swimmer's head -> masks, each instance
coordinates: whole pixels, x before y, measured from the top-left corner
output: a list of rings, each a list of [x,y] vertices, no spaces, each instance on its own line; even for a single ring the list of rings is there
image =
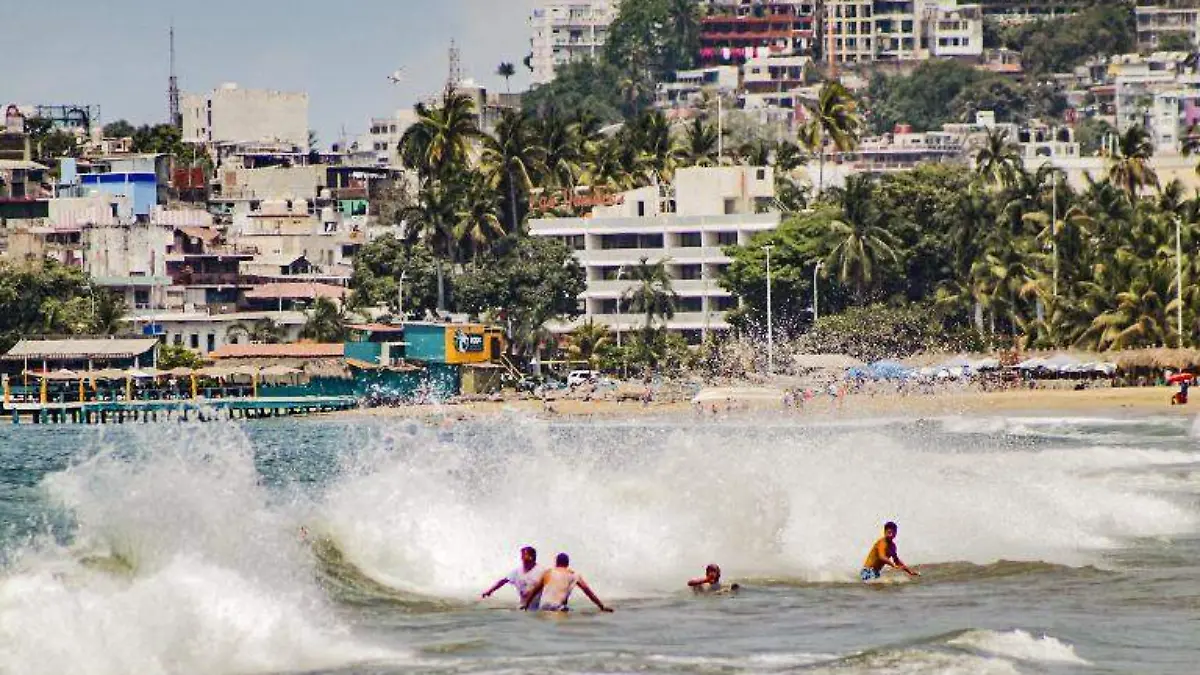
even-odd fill
[[[559,553],[556,557],[556,567],[569,567],[570,563],[569,557],[567,553]]]
[[[721,571],[719,566],[715,564],[709,564],[705,570],[707,578],[714,580],[719,580],[721,575]]]
[[[887,521],[884,526],[884,535],[890,538],[895,537],[898,531],[898,527],[896,523],[892,521]]]
[[[520,551],[521,560],[525,563],[530,564],[536,563],[537,555],[536,550],[530,546],[525,546]]]

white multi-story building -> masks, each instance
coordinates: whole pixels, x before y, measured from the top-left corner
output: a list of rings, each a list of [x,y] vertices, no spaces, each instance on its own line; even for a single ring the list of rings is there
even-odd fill
[[[553,81],[557,66],[581,59],[598,58],[607,38],[608,30],[617,13],[617,0],[538,0],[538,5],[534,10],[531,18],[532,30],[532,82],[536,85]]]
[[[406,131],[418,121],[418,115],[413,108],[404,108],[396,111],[393,116],[387,117],[372,118],[367,133],[358,141],[358,152],[373,158],[375,165],[397,167],[402,165],[400,155],[401,141]]]
[[[279,328],[281,342],[290,343],[298,341],[308,316],[302,311],[243,312],[220,314],[209,314],[204,312],[187,311],[183,312],[137,312],[124,319],[136,333],[157,336],[166,344],[187,348],[204,356],[231,344],[249,344],[251,331],[259,321],[269,320]]]
[[[252,145],[266,144],[308,149],[308,94],[239,88],[236,83],[226,83],[214,91],[204,94],[186,94],[181,97],[182,140],[186,142],[221,145],[247,144]]]
[[[726,312],[736,307],[738,301],[719,285],[718,278],[731,261],[723,247],[747,243],[756,234],[778,228],[780,213],[760,211],[774,198],[774,173],[772,167],[738,167],[684,168],[676,172],[674,184],[666,189],[653,186],[623,193],[612,206],[596,207],[590,217],[537,219],[530,222],[531,235],[558,238],[572,247],[585,270],[587,286],[580,298],[584,316],[575,322],[550,327],[559,332],[566,332],[589,319],[618,331],[632,331],[643,325],[644,316],[630,313],[623,297],[631,290],[630,271],[644,260],[650,263],[664,262],[673,279],[673,288],[679,297],[675,316],[665,324],[668,330],[679,332],[691,343],[698,343],[706,332],[727,330]]]
[[[838,63],[923,60],[931,57],[979,59],[983,52],[983,10],[978,4],[959,4],[957,0],[827,0],[825,6],[823,42],[827,57]]]
[[[1200,7],[1163,7],[1139,6],[1135,8],[1138,49],[1147,50],[1159,49],[1163,38],[1169,35],[1181,36],[1194,45],[1200,44]]]

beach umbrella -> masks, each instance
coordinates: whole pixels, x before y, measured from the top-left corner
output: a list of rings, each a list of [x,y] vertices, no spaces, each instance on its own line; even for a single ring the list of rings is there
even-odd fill
[[[993,358],[983,358],[969,364],[969,365],[973,370],[982,371],[996,370],[1000,368],[1001,364],[999,359]]]
[[[870,365],[869,370],[874,379],[903,379],[907,377],[911,371],[901,363],[894,361],[885,360],[876,362]]]
[[[128,378],[139,379],[150,379],[156,377],[156,373],[153,373],[135,368],[125,371],[125,373]]]

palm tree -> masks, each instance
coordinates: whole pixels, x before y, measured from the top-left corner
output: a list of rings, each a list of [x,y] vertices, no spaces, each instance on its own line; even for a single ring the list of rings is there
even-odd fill
[[[454,228],[453,238],[459,251],[469,251],[472,259],[491,248],[506,232],[501,222],[499,202],[496,193],[485,179],[477,174],[472,174],[458,203],[457,222]]]
[[[418,122],[410,127],[401,138],[402,157],[407,165],[418,170],[424,180],[443,178],[467,166],[471,141],[480,135],[474,104],[468,96],[447,88],[443,93],[440,105],[431,109],[421,104],[416,107]]]
[[[647,169],[659,182],[670,182],[681,155],[681,149],[671,132],[670,123],[661,111],[654,110],[644,113],[637,121],[634,128],[634,138],[638,148],[644,156]]]
[[[519,195],[527,194],[532,185],[531,177],[541,165],[542,150],[537,141],[531,118],[522,111],[505,110],[496,128],[495,136],[485,136],[481,164],[488,185],[494,190],[506,192],[509,212],[509,230],[513,233],[519,232]]]
[[[1022,166],[1022,161],[1019,148],[1008,139],[1008,129],[989,129],[983,145],[975,156],[976,173],[985,183],[999,187],[1010,184]]]
[[[840,190],[841,211],[830,219],[825,237],[828,250],[826,265],[830,270],[834,270],[842,283],[853,285],[859,302],[865,301],[869,290],[876,280],[876,270],[886,261],[898,262],[896,238],[883,226],[883,218],[874,204],[874,184],[869,176],[859,174],[848,177],[844,190]]]
[[[844,152],[856,148],[862,123],[862,119],[857,110],[857,104],[851,93],[837,80],[824,83],[815,102],[811,103],[808,108],[817,136],[817,151],[820,155],[819,180],[817,190],[818,194],[824,190],[824,173],[825,145],[830,141],[838,152]]]
[[[540,182],[543,187],[573,188],[580,173],[584,152],[584,135],[585,125],[593,124],[589,119],[572,122],[553,112],[538,122],[536,130],[537,142],[540,147],[541,159],[541,171]]]
[[[645,318],[644,330],[647,337],[651,333],[655,319],[669,320],[674,317],[678,298],[672,287],[672,280],[664,260],[650,264],[646,258],[642,258],[639,265],[633,267],[630,271],[630,279],[635,285],[623,295],[630,312],[644,314]]]
[[[443,262],[448,259],[452,264],[459,262],[459,252],[457,230],[461,212],[460,202],[462,189],[461,184],[451,181],[434,180],[426,183],[419,192],[416,202],[403,211],[407,237],[410,243],[420,243],[434,253],[438,288],[438,311],[446,309],[446,295]]]
[[[311,340],[320,343],[335,343],[344,341],[348,333],[346,317],[344,309],[330,299],[322,297],[317,299],[310,311],[308,318],[300,334],[300,338]]]
[[[506,89],[508,93],[511,93],[510,81],[511,77],[515,75],[515,67],[513,63],[509,62],[501,62],[497,69],[496,74],[506,80]]]
[[[692,166],[713,166],[716,162],[716,153],[718,142],[717,131],[710,125],[704,124],[701,119],[695,118],[686,131],[681,156],[683,163]]]
[[[114,335],[122,331],[123,325],[123,319],[127,312],[128,308],[123,297],[117,293],[109,292],[101,292],[95,297],[93,314],[91,318],[91,332],[98,335]]]
[[[574,361],[586,361],[594,365],[598,357],[599,350],[609,344],[611,340],[611,333],[608,327],[597,323],[590,319],[570,332],[568,344],[568,352]]]
[[[1109,179],[1123,189],[1132,201],[1144,186],[1158,186],[1158,176],[1149,163],[1155,149],[1150,136],[1145,127],[1134,125],[1121,135],[1114,154],[1109,157]]]
[[[239,322],[229,327],[226,332],[227,340],[235,341],[245,338],[249,343],[264,344],[277,344],[283,342],[286,336],[285,329],[270,318],[262,318],[249,325]]]

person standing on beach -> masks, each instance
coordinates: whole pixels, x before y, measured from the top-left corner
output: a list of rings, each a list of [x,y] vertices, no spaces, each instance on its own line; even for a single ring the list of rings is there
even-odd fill
[[[860,574],[861,580],[865,582],[880,578],[882,569],[887,565],[903,571],[912,576],[920,576],[918,572],[911,569],[899,558],[894,540],[898,532],[898,527],[896,523],[890,521],[884,524],[884,535],[872,547],[867,556]]]
[[[520,550],[521,562],[520,566],[498,581],[481,595],[482,598],[488,598],[497,590],[506,584],[512,584],[517,591],[521,608],[537,610],[539,606],[539,597],[535,594],[528,593],[538,582],[546,570],[536,564],[537,555],[536,550],[530,546],[525,546]],[[526,595],[530,595],[530,601],[526,601]]]
[[[612,612],[613,610],[601,601],[582,577],[571,568],[568,553],[559,553],[556,558],[556,567],[546,571],[526,595],[523,602],[522,609],[540,609],[540,611],[559,612],[569,611],[568,605],[571,593],[577,587],[603,612]],[[533,607],[533,601],[540,596],[540,607]]]

